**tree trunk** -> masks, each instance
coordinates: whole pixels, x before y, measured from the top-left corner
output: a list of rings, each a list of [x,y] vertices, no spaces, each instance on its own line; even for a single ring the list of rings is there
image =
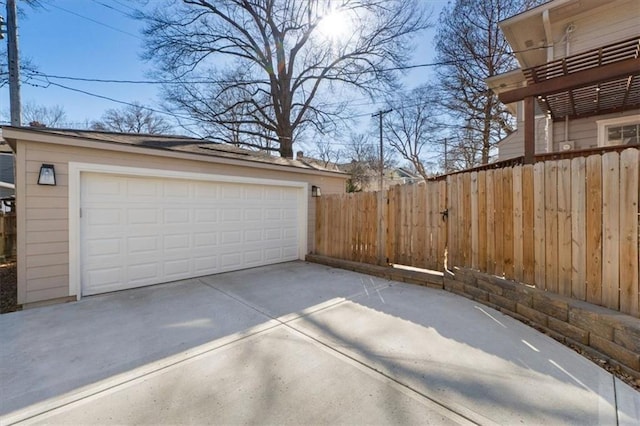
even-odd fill
[[[279,135],[279,152],[281,157],[293,159],[293,142],[292,135],[290,132],[289,135]]]

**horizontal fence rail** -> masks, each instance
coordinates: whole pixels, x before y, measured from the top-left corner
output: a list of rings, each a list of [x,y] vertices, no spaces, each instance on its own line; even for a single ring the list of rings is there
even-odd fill
[[[378,211],[379,194],[374,192],[327,196],[317,199],[316,234],[316,254],[372,264],[389,263],[438,270],[445,268],[466,267],[525,283],[544,290],[603,306],[640,317],[639,251],[640,215],[640,149],[634,147],[619,151],[613,151],[568,159],[539,161],[534,165],[514,165],[496,169],[477,170],[449,175],[446,179],[393,187],[383,193],[383,208]],[[379,226],[383,232],[384,250],[379,251]]]

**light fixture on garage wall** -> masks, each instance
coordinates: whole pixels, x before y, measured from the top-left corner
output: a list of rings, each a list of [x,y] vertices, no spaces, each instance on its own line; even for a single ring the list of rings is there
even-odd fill
[[[55,186],[56,184],[55,172],[54,165],[50,164],[42,164],[40,170],[38,181],[38,185],[50,185]]]
[[[311,191],[312,197],[321,197],[322,194],[321,191],[320,187],[313,185]]]

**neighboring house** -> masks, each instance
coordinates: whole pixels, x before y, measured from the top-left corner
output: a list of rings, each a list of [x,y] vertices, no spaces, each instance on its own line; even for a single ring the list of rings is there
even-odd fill
[[[520,65],[520,69],[488,79],[488,85],[517,117],[518,130],[499,143],[499,161],[524,155],[526,145],[537,154],[587,149],[613,145],[640,144],[640,0],[554,0],[501,22],[500,27],[513,50]]]
[[[351,176],[351,186],[354,191],[378,191],[380,188],[380,175],[378,171],[371,167],[368,162],[357,162],[355,160],[349,163],[337,164],[337,168]],[[395,168],[391,167],[385,169],[383,175],[383,188],[386,189],[396,185],[415,183],[423,181],[421,176],[412,172],[405,168]]]
[[[329,161],[324,161],[313,157],[305,156],[303,151],[296,152],[296,160],[312,167],[319,167],[334,171],[341,171],[350,175],[350,183],[347,187],[357,191],[378,191],[380,186],[379,172],[373,168],[368,161],[358,162],[354,160],[348,163],[337,163]],[[420,175],[402,167],[394,168],[386,168],[383,175],[383,186],[386,190],[391,186],[421,182],[423,179]]]
[[[14,168],[13,152],[11,149],[2,138],[2,134],[0,132],[0,200],[14,195]],[[2,209],[2,205],[0,205],[0,209]]]
[[[231,146],[186,137],[111,133],[106,132],[4,127],[4,137],[16,154],[18,303],[30,305],[75,299],[82,296],[154,284],[304,258],[314,247],[315,201],[312,197],[312,186],[319,186],[323,194],[344,193],[347,175],[287,159],[265,155]],[[41,173],[49,177],[51,185],[38,184]]]

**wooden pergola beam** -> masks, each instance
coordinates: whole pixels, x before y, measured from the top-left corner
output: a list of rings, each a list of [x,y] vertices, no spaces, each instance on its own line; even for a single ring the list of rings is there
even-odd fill
[[[535,99],[532,95],[524,99],[524,164],[535,164]]]
[[[501,102],[507,104],[519,101],[532,96],[546,96],[555,93],[568,91],[640,73],[640,58],[632,58],[584,70],[538,82],[524,87],[501,93],[498,96]]]

